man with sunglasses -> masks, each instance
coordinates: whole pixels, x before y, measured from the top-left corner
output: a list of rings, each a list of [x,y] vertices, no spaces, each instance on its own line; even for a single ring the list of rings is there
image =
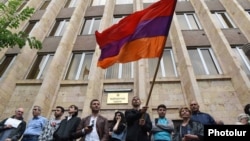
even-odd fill
[[[26,127],[26,123],[23,119],[23,115],[24,109],[22,108],[17,108],[15,111],[15,115],[9,118],[7,118],[0,122],[0,141],[15,141],[19,140],[24,132]]]
[[[210,114],[202,112],[199,110],[199,106],[197,102],[198,101],[192,100],[190,103],[190,108],[192,112],[192,114],[191,119],[195,121],[201,122],[204,125],[215,125],[216,123],[214,119]]]

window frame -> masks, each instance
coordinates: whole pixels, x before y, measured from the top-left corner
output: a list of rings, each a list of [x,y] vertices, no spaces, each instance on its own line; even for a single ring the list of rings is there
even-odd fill
[[[106,0],[92,0],[91,2],[91,6],[98,6],[105,5],[106,4]]]
[[[134,62],[130,62],[123,64],[121,63],[117,63],[113,65],[106,69],[104,77],[106,80],[111,79],[134,79]],[[123,71],[123,69],[124,65],[131,65],[130,76],[129,78],[124,78],[122,77]],[[115,78],[113,74],[110,74],[110,77],[112,78],[107,78],[108,72],[109,71],[113,71],[110,69],[114,69],[115,66],[116,68],[118,64],[118,69],[117,78],[116,76]]]
[[[67,0],[65,4],[64,8],[69,8],[76,7],[77,0]]]
[[[159,0],[143,0],[143,3],[154,3],[158,1]]]
[[[94,52],[91,52],[87,51],[89,52],[83,51],[85,52],[73,52],[71,55],[70,60],[67,67],[67,70],[64,76],[64,80],[86,80],[83,78],[84,79],[79,79],[82,71],[85,71],[82,69],[86,69],[82,67],[84,66],[83,65],[86,58],[85,59],[86,55],[91,54],[93,59]],[[73,79],[67,79],[67,76],[70,70],[71,70],[70,66],[73,60],[72,60],[75,54],[81,54],[80,62],[79,62],[76,74],[75,74]],[[92,65],[92,58],[90,64],[89,68],[88,72],[89,71]],[[87,76],[87,81],[89,78],[89,76]]]
[[[49,5],[51,1],[52,0],[45,0],[44,2],[39,9],[40,10],[46,10]]]
[[[23,1],[23,3],[17,8],[17,12],[23,11],[22,10],[26,5],[29,1],[30,0],[27,0]]]
[[[216,16],[216,23],[218,23],[221,25],[217,25],[221,28],[224,29],[234,28],[237,28],[235,24],[228,14],[226,14],[228,13],[224,11],[220,11],[218,12],[214,11],[213,13],[212,11],[212,16],[213,14],[215,18]],[[229,27],[228,23],[226,26],[225,24],[226,22],[224,18],[220,18],[224,16],[220,16],[218,15],[222,15],[223,13],[226,18],[226,20],[228,20],[232,26],[233,27]],[[223,23],[222,21],[223,19]]]
[[[232,47],[232,49],[234,52],[236,51],[238,55],[236,56],[239,56],[241,60],[240,61],[240,65],[244,65],[248,72],[245,72],[245,69],[242,70],[248,75],[250,75],[250,62],[248,58],[242,49],[242,47],[238,46],[234,46],[236,47]],[[234,50],[235,48],[235,51]]]
[[[100,27],[100,25],[102,18],[101,16],[96,16],[98,17],[86,17],[82,20],[84,20],[82,26],[81,30],[80,31],[79,35],[90,35],[94,34],[94,31],[96,30],[93,29],[94,25],[97,20],[101,20],[99,21],[99,25],[97,29],[97,31]],[[86,25],[88,20],[90,21],[90,25],[89,28],[86,29],[88,29],[87,34],[84,34],[85,28],[85,26],[88,26]]]
[[[172,48],[165,48],[163,54],[163,56],[161,57],[159,69],[157,73],[158,73],[157,75],[158,78],[176,77],[178,77],[178,73],[176,64],[175,61],[176,63],[174,56]],[[173,75],[166,75],[168,74],[167,71],[168,73],[167,69],[168,70],[166,65],[164,64],[168,64],[164,62],[165,58],[164,60],[164,56],[169,57],[165,54],[168,52],[169,52],[170,56],[169,56],[171,59],[172,68],[170,69],[173,69]],[[151,77],[153,77],[155,73],[155,69],[153,69],[153,72],[149,70],[150,76]],[[156,59],[158,60],[154,60],[158,62],[159,61],[158,58],[148,58],[151,59]],[[148,60],[149,61],[148,63],[150,67],[152,65],[150,65],[152,60]],[[161,73],[160,75],[159,73],[160,71]]]
[[[24,78],[27,79],[35,79],[39,80],[37,79],[42,79],[41,76],[46,73],[48,72],[46,71],[45,73],[44,71],[46,67],[52,63],[50,62],[49,61],[50,59],[50,57],[52,57],[51,60],[52,61],[55,54],[53,53],[49,53],[47,54],[43,54],[37,55],[37,56],[32,65],[26,77]],[[35,73],[33,72],[37,71],[38,68],[34,68],[35,66],[33,65],[37,65],[40,66],[41,63],[41,68],[36,77],[35,76],[31,76],[35,78],[28,78],[30,74],[31,73]],[[37,62],[37,60],[39,56],[43,57],[41,59],[41,61]],[[43,62],[43,59],[45,56],[45,60]],[[40,64],[35,64],[35,63],[39,63]],[[50,63],[48,65],[48,61]],[[33,71],[34,70],[36,71]]]
[[[122,5],[122,4],[133,4],[133,0],[116,0],[116,2],[115,3],[116,5]],[[123,1],[121,2],[121,1]],[[122,3],[122,2],[124,2]]]
[[[57,19],[54,24],[49,34],[49,36],[58,36],[56,37],[60,36],[64,36],[63,35],[67,28],[70,21],[70,19]]]
[[[209,54],[210,55],[212,60],[210,61],[213,61],[214,65],[215,70],[216,68],[217,74],[218,75],[219,75],[223,74],[222,70],[220,66],[216,57],[215,56],[211,47],[204,47],[200,48],[191,48],[187,50],[192,50],[190,49],[195,50],[193,49],[197,50],[197,52],[199,56],[199,58],[202,64],[203,68],[205,72],[204,73],[206,74],[198,74],[194,73],[197,75],[214,75],[212,74],[211,73],[210,71],[209,73],[209,65],[206,63],[204,55],[202,54],[202,50],[208,50]],[[197,69],[193,67],[195,67],[192,62],[192,58],[190,58],[193,68],[194,70]]]
[[[182,30],[202,30],[203,29],[201,23],[199,21],[198,16],[197,18],[196,13],[192,12],[188,12],[184,13],[178,13],[176,14],[178,19],[178,16],[184,16],[184,18],[187,24],[188,29],[186,29],[180,25]],[[197,29],[193,27],[189,18],[189,14],[190,15],[192,16],[194,21],[195,21]],[[180,19],[177,21],[180,22]]]
[[[1,66],[0,71],[0,81],[5,74],[10,68],[15,60],[17,55],[16,54],[12,54],[10,55],[6,55],[2,58],[0,60],[0,67],[3,63],[7,63],[5,62],[7,57],[12,57],[10,61],[6,62],[9,64],[6,64],[4,68],[2,67]],[[2,68],[4,69],[1,70],[1,68]]]
[[[39,21],[29,21],[29,23],[28,23],[23,31],[27,34],[31,34],[30,33],[34,28]]]

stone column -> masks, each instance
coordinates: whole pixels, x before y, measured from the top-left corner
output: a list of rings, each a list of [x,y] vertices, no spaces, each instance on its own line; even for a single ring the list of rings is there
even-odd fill
[[[225,8],[227,12],[230,16],[231,17],[235,20],[234,21],[237,25],[237,26],[245,36],[249,42],[250,40],[250,27],[249,29],[250,19],[249,14],[247,13],[239,3],[237,0],[221,0],[220,2],[222,3]]]
[[[176,15],[174,14],[171,26],[169,36],[170,41],[171,39],[172,47],[173,51],[176,57],[175,58],[177,68],[178,72],[181,82],[181,84],[186,105],[189,105],[189,102],[192,100],[202,101],[202,97],[199,90],[198,84],[196,80],[196,78],[192,65],[191,61],[189,58],[189,56],[186,44],[185,44],[183,35]],[[204,105],[200,104],[201,107],[204,107],[202,106]]]
[[[86,97],[84,102],[84,106],[81,108],[83,109],[82,113],[82,117],[84,117],[89,114],[91,114],[91,110],[89,106],[91,100],[94,99],[100,99],[102,98],[103,88],[103,84],[104,74],[105,70],[98,67],[97,68],[97,63],[101,52],[100,51],[99,46],[97,45],[93,56],[92,63],[94,65],[91,65],[87,89],[86,92]],[[100,31],[102,31],[104,30],[112,24],[114,8],[115,6],[115,1],[107,0],[105,6],[104,10],[104,14],[102,18],[102,20],[100,24]]]

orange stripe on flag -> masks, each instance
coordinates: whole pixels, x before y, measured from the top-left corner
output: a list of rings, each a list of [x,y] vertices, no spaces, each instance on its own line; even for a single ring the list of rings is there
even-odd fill
[[[143,58],[151,58],[160,57],[163,49],[165,45],[161,43],[163,43],[166,39],[166,36],[156,36],[158,37],[144,38],[139,39],[129,42],[122,47],[118,55],[112,57],[106,58],[98,62],[98,66],[100,66],[103,68],[107,68],[107,67],[112,65],[115,63],[124,63],[136,60]]]

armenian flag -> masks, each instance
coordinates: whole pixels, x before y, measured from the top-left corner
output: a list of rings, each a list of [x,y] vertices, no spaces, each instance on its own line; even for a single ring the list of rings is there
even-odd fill
[[[160,0],[147,8],[143,10],[135,12],[122,19],[118,23],[113,25],[100,33],[97,31],[95,32],[96,40],[99,46],[101,53],[97,65],[103,69],[107,68],[115,63],[125,63],[138,60],[142,58],[150,58],[161,57],[163,51],[170,27],[172,19],[176,4],[176,0]]]

